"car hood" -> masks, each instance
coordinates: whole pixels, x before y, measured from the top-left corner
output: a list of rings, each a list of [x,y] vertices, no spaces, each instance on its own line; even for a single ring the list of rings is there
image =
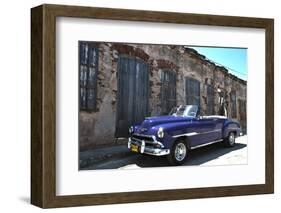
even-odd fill
[[[154,126],[156,126],[162,124],[172,123],[189,121],[193,119],[193,117],[187,117],[169,116],[159,116],[155,117],[149,117],[147,118],[142,122],[141,127],[142,128],[148,129]]]

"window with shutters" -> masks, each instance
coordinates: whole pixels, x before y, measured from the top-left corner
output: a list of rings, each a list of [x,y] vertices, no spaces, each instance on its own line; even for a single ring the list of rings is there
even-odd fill
[[[80,88],[79,94],[80,106],[80,110],[90,111],[94,111],[96,109],[97,89],[97,84],[98,62],[98,49],[95,43],[89,42],[79,42],[79,72]]]
[[[186,77],[186,104],[189,105],[196,105],[200,106],[200,82],[197,80],[192,78]]]
[[[163,114],[167,115],[171,110],[172,108],[176,106],[176,73],[170,70],[162,70],[161,75],[161,108],[162,114]]]
[[[210,115],[214,114],[214,89],[212,85],[207,85],[207,114]]]
[[[236,91],[231,91],[230,97],[231,105],[231,114],[232,118],[236,118],[237,116],[237,112],[236,97]]]

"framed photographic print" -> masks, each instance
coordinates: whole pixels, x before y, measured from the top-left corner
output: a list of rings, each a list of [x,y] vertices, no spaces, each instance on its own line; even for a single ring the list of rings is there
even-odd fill
[[[31,71],[32,92],[31,190],[31,203],[42,208],[170,200],[273,193],[274,189],[274,71],[274,23],[272,19],[147,11],[55,5],[42,5],[31,9]]]

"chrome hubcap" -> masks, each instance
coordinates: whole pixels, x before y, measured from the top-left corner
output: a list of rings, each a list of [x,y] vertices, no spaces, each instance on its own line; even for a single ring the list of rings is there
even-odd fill
[[[232,146],[235,142],[235,137],[234,133],[230,133],[229,138],[229,142]]]
[[[175,157],[177,161],[181,161],[185,158],[186,154],[186,148],[185,144],[181,143],[177,144],[177,145],[175,149]]]

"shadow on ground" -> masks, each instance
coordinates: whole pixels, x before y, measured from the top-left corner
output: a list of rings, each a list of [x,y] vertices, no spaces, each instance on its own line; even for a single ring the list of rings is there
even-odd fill
[[[189,154],[188,158],[185,164],[183,165],[200,165],[212,160],[216,159],[230,152],[241,149],[247,146],[246,144],[242,144],[238,143],[233,147],[226,147],[222,144],[219,143],[215,144],[200,148],[195,150],[191,150],[188,154]],[[161,157],[149,156],[144,156],[140,155],[136,160],[136,165],[140,167],[157,167],[170,166],[165,156]]]
[[[102,169],[107,169],[128,168],[135,168],[139,167],[143,168],[154,167],[163,167],[172,166],[168,162],[166,156],[159,157],[147,155],[143,155],[136,153],[129,152],[131,153],[125,157],[116,157],[110,158],[98,163],[92,165],[83,169],[83,170]],[[225,147],[224,144],[218,143],[203,147],[195,150],[189,151],[188,155],[189,155],[187,160],[184,165],[186,166],[197,165],[201,165],[209,161],[214,160],[233,151],[243,149],[248,145],[242,143],[238,143],[233,147]]]

